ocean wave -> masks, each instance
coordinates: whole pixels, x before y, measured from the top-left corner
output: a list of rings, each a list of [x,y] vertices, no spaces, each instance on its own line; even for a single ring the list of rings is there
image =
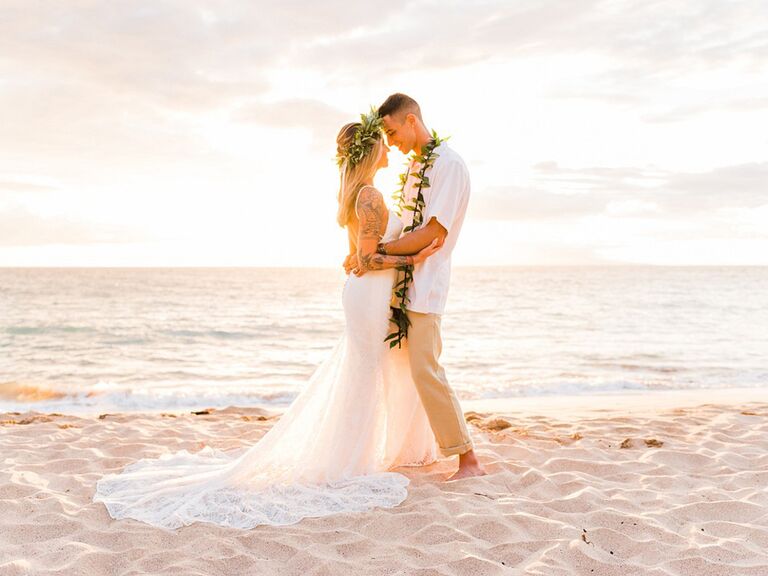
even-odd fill
[[[241,339],[247,339],[260,337],[260,334],[251,332],[216,330],[204,330],[172,329],[170,330],[162,330],[158,332],[162,335],[178,337],[199,338]]]
[[[247,406],[285,407],[298,395],[298,390],[248,391],[223,391],[211,390],[207,391],[194,388],[162,387],[153,389],[133,390],[114,383],[102,383],[88,391],[57,390],[53,387],[6,382],[0,384],[0,411],[30,411],[72,413],[102,411],[118,411],[129,412],[167,410],[190,410],[210,407]]]
[[[104,339],[100,342],[107,345],[121,346],[138,345],[144,345],[153,342],[153,340],[149,338],[129,337],[124,338]]]
[[[345,322],[339,300],[344,278],[336,271],[229,269],[223,283],[220,270],[116,270],[4,270],[2,291],[14,304],[0,320],[0,380],[6,382],[0,402],[24,403],[41,410],[44,404],[85,404],[98,411],[100,402],[113,404],[115,410],[150,409],[163,405],[194,406],[238,402],[264,404],[291,399],[342,334]],[[645,390],[766,386],[768,343],[763,326],[768,325],[768,269],[641,269],[652,282],[637,282],[638,269],[480,269],[455,269],[443,327],[443,364],[460,398],[606,393],[641,393]],[[672,295],[677,295],[673,318],[663,304]],[[94,293],[113,295],[109,300],[94,299]],[[296,294],[287,307],[285,294]],[[93,384],[110,380],[114,385]]]
[[[646,384],[639,382],[624,380],[602,382],[570,381],[536,384],[530,384],[512,387],[501,387],[490,390],[481,391],[470,397],[484,399],[519,397],[527,397],[584,395],[617,392],[639,391],[656,389],[650,387]],[[467,391],[469,396],[472,391]]]
[[[298,332],[295,326],[280,324],[269,324],[265,325],[256,325],[247,330],[196,329],[163,329],[156,332],[160,336],[164,336],[205,339],[238,340],[246,340],[270,338],[281,335]],[[302,337],[316,333],[323,333],[323,329],[314,328],[311,326],[301,326],[301,333]]]
[[[684,372],[686,368],[674,366],[659,366],[651,364],[645,364],[621,362],[607,362],[596,362],[584,363],[585,365],[607,369],[613,369],[624,370],[632,372],[647,372],[665,374],[672,374]]]
[[[97,331],[93,327],[61,325],[62,326],[50,325],[44,326],[12,326],[4,328],[4,332],[11,335],[40,335],[62,333],[92,333]]]
[[[30,384],[25,384],[14,381],[9,381],[5,382],[0,382],[0,402],[18,402],[22,403],[48,401],[61,399],[67,397],[67,392],[53,389],[49,387]]]

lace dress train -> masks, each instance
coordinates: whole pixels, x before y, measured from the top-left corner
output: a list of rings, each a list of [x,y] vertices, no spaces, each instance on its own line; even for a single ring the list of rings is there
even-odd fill
[[[389,302],[394,276],[392,269],[349,277],[344,287],[343,300],[346,323],[345,331],[333,349],[277,423],[253,446],[226,452],[207,447],[193,454],[185,450],[131,463],[119,472],[98,479],[93,502],[103,502],[112,518],[131,518],[170,530],[199,521],[245,529],[264,524],[277,525],[294,524],[303,518],[397,506],[407,497],[408,478],[391,468],[427,464],[436,460],[436,442],[411,377],[405,348],[391,350],[383,341],[389,329]],[[391,214],[387,234],[397,237]]]

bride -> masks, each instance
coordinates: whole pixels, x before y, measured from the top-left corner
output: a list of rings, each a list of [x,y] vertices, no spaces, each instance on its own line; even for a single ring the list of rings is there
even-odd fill
[[[307,385],[278,421],[255,445],[227,453],[207,446],[195,454],[184,450],[154,459],[142,459],[98,480],[93,502],[103,502],[113,519],[129,518],[172,530],[198,521],[245,529],[264,524],[277,525],[294,524],[303,518],[397,506],[406,498],[409,479],[392,468],[430,464],[436,457],[435,439],[411,376],[406,349],[390,348],[384,341],[389,330],[389,305],[397,267],[421,262],[438,248],[434,243],[414,256],[382,256],[375,253],[377,242],[398,239],[403,225],[395,213],[386,209],[380,192],[371,185],[377,169],[387,166],[387,147],[383,140],[378,117],[373,113],[343,127],[337,137],[338,159],[341,166],[338,221],[348,229],[351,253],[371,271],[363,276],[350,275],[344,287],[342,299],[346,323],[345,330],[331,353],[310,378]]]

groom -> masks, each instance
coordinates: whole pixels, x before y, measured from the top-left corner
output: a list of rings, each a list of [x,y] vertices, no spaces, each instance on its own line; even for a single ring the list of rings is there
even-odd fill
[[[464,218],[470,193],[470,182],[467,168],[460,156],[442,142],[434,151],[438,156],[426,173],[430,186],[422,190],[425,203],[422,226],[394,241],[379,245],[378,253],[390,255],[413,255],[436,239],[442,248],[414,268],[412,284],[408,288],[407,315],[411,325],[408,331],[408,351],[412,375],[442,454],[446,456],[459,455],[459,468],[448,480],[486,474],[475,454],[459,402],[439,362],[442,345],[440,331],[441,319],[447,298],[450,276],[450,257],[457,240]],[[419,155],[432,138],[423,121],[419,105],[407,95],[397,93],[388,97],[378,110],[389,146],[396,146],[404,155],[414,151]],[[411,204],[417,192],[416,179],[409,176],[404,189],[405,204]],[[417,174],[421,167],[417,162],[411,162],[409,174]],[[407,211],[402,215],[408,220],[412,220],[413,211]],[[353,270],[359,276],[366,271],[358,267]],[[405,226],[411,225],[412,221],[405,221]]]

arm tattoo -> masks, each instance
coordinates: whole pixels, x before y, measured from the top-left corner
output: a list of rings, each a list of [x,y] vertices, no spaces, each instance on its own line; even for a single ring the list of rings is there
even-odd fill
[[[360,215],[360,229],[359,233],[360,237],[379,239],[381,237],[380,230],[386,211],[380,193],[371,187],[367,187],[360,192],[358,199],[358,208]]]
[[[362,258],[362,266],[369,270],[379,270],[387,268],[398,267],[405,266],[411,264],[412,258],[409,256],[385,256],[375,253],[364,254]]]
[[[381,229],[386,226],[386,219],[389,217],[380,192],[371,187],[367,187],[360,192],[358,199],[359,223],[359,239],[376,239],[377,245],[382,236]],[[359,255],[359,265],[366,270],[379,270],[404,266],[412,264],[414,259],[410,256],[392,256],[379,254],[375,252]],[[357,245],[362,246],[360,240]]]

